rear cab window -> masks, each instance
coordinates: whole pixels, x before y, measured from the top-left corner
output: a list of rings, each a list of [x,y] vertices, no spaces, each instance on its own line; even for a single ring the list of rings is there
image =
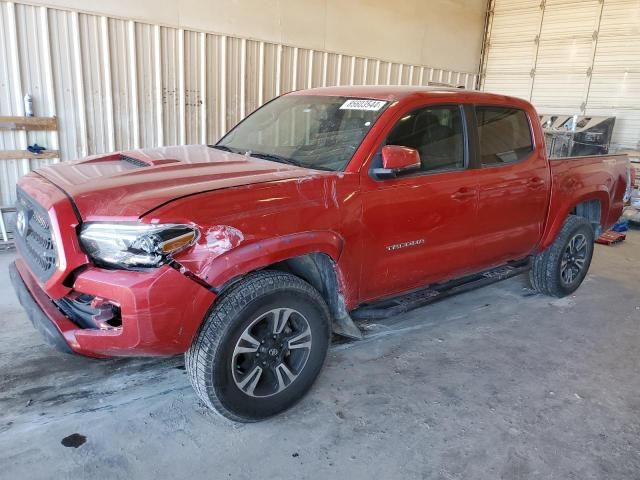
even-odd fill
[[[488,167],[513,163],[523,160],[533,152],[533,144],[530,124],[526,112],[518,108],[494,106],[475,106],[476,119],[477,119],[481,166]]]

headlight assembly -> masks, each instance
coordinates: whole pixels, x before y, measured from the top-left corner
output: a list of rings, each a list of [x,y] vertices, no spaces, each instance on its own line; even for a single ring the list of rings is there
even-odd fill
[[[140,268],[157,267],[167,262],[171,254],[176,253],[192,245],[198,240],[199,231],[191,225],[175,224],[108,223],[99,222],[85,223],[80,231],[80,242],[85,251],[96,263],[121,268]]]

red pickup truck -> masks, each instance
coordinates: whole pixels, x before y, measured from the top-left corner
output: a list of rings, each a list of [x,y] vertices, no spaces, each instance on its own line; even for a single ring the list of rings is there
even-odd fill
[[[472,91],[402,87],[337,87],[298,91],[276,98],[246,118],[215,145],[175,146],[98,155],[83,160],[44,167],[21,178],[17,190],[16,242],[19,254],[10,271],[14,286],[33,323],[53,344],[66,351],[97,357],[186,354],[186,367],[195,390],[205,404],[234,421],[255,421],[277,413],[295,403],[312,385],[325,359],[332,332],[356,338],[362,335],[354,319],[383,315],[480,281],[504,277],[504,272],[529,270],[532,288],[557,297],[572,293],[584,279],[592,257],[594,236],[614,223],[621,213],[627,180],[626,156],[608,156],[547,160],[538,116],[530,104],[520,99]]]

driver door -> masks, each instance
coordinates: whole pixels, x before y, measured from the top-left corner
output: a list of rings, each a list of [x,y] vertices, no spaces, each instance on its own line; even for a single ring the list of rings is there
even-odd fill
[[[473,271],[472,239],[477,215],[478,191],[473,172],[468,169],[468,148],[465,133],[463,108],[458,105],[438,105],[419,108],[402,114],[382,145],[401,145],[418,150],[421,160],[421,170],[390,179],[378,179],[368,172],[363,182],[363,197],[364,249],[360,295],[363,302],[404,292],[429,284],[444,281]],[[372,167],[381,166],[379,153],[374,159]]]

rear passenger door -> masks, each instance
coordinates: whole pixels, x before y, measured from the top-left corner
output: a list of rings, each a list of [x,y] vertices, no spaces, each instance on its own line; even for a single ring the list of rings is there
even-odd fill
[[[509,260],[519,259],[531,253],[542,235],[549,199],[550,175],[543,148],[534,148],[531,124],[532,120],[523,109],[493,106],[475,106],[475,117],[477,124],[478,159],[479,168],[475,170],[479,193],[475,253],[480,264],[485,267],[501,264]]]

